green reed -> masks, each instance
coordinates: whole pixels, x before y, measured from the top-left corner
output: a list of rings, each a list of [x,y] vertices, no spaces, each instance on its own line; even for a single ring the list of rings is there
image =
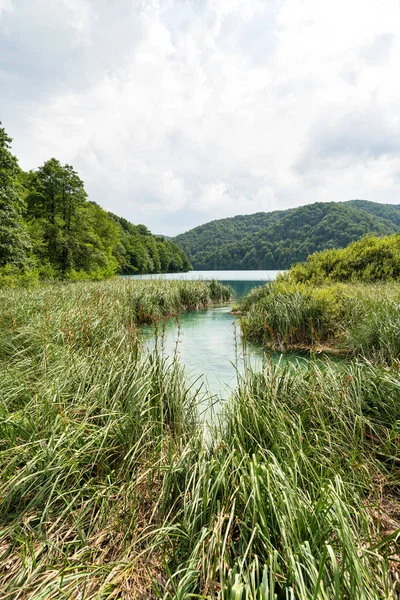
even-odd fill
[[[192,598],[251,599],[397,599],[399,503],[400,384],[398,366],[379,367],[363,362],[338,366],[311,362],[306,370],[266,363],[260,372],[245,371],[221,416],[206,437],[198,416],[199,397],[188,385],[177,358],[164,357],[161,351],[145,352],[136,331],[139,325],[228,298],[228,291],[220,285],[188,282],[141,282],[122,281],[45,287],[28,291],[3,290],[0,294],[0,583],[2,599],[31,599]]]
[[[247,372],[229,402],[222,422],[215,427],[212,445],[199,454],[197,446],[185,452],[164,482],[165,496],[172,499],[160,537],[167,530],[174,543],[170,552],[171,586],[167,598],[287,599],[334,598],[368,599],[397,598],[398,561],[396,540],[400,533],[398,494],[400,451],[400,384],[398,371],[383,370],[364,364],[320,367],[311,361],[307,370],[269,365],[260,373]]]
[[[301,347],[312,349],[334,350],[347,354],[364,356],[376,361],[390,362],[400,357],[400,285],[396,283],[378,283],[374,284],[348,283],[329,284],[319,287],[301,283],[294,283],[288,280],[280,280],[258,289],[248,296],[239,308],[242,314],[240,321],[245,336],[270,346],[282,349]]]

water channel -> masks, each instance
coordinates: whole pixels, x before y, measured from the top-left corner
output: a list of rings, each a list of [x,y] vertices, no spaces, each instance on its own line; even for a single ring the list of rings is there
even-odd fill
[[[237,319],[232,313],[232,302],[207,309],[185,313],[179,316],[179,323],[172,319],[167,322],[162,337],[157,338],[167,356],[177,352],[191,380],[197,388],[201,387],[207,394],[216,395],[220,398],[226,398],[236,384],[238,374],[242,373],[245,366],[259,367],[265,359],[265,354],[262,348],[250,343],[243,343]],[[194,271],[184,274],[150,275],[132,276],[133,279],[150,279],[158,278],[167,279],[206,280],[216,279],[232,287],[234,294],[233,301],[239,300],[252,289],[276,278],[278,271]],[[306,358],[300,355],[276,353],[268,356],[275,362],[304,362]],[[147,346],[151,348],[155,343],[154,330],[152,326],[142,328],[142,335]]]

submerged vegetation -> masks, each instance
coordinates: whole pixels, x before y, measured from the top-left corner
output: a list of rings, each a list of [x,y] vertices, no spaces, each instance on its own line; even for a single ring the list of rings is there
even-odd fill
[[[47,161],[35,171],[23,172],[10,150],[11,139],[0,124],[0,286],[34,286],[41,280],[57,280],[102,279],[117,274],[177,272],[191,270],[191,265],[184,251],[177,245],[161,236],[155,236],[143,225],[134,225],[122,218],[107,212],[94,202],[88,201],[83,182],[71,165],[63,165],[54,158]]]
[[[296,347],[319,350],[333,350],[389,363],[400,357],[400,286],[398,279],[400,272],[400,236],[396,235],[382,238],[367,237],[350,245],[345,249],[329,250],[311,255],[307,262],[295,266],[286,274],[279,276],[276,281],[253,291],[240,306],[242,331],[247,338],[259,341],[268,346],[284,349]]]
[[[179,598],[279,600],[340,599],[374,600],[398,598],[399,470],[400,383],[397,362],[389,368],[363,363],[319,366],[311,361],[305,370],[267,364],[261,373],[245,372],[221,417],[206,438],[197,415],[197,393],[188,386],[177,359],[167,360],[157,351],[148,355],[140,344],[136,325],[228,297],[229,291],[218,283],[113,281],[106,283],[83,283],[43,287],[32,291],[0,290],[0,470],[0,586],[3,598],[38,599]]]

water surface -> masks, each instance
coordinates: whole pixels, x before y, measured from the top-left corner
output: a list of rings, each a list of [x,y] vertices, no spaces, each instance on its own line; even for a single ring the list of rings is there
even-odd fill
[[[238,373],[242,373],[246,365],[257,368],[261,366],[265,356],[263,349],[259,346],[243,342],[236,317],[232,313],[232,302],[202,310],[189,312],[180,315],[178,324],[173,318],[167,322],[157,342],[168,356],[177,353],[189,376],[196,386],[202,386],[205,391],[221,398],[227,397],[232,388],[236,386]],[[207,280],[216,279],[231,286],[234,292],[234,300],[240,299],[252,289],[276,278],[279,271],[194,271],[184,274],[151,275],[133,276],[134,279],[174,279]],[[273,361],[290,362],[303,362],[307,359],[300,355],[275,353],[271,355]],[[153,325],[142,328],[142,335],[148,347],[155,347],[155,337]]]
[[[139,275],[133,275],[125,276],[126,278],[139,279],[143,280],[152,279],[181,280],[200,280],[209,281],[215,279],[221,281],[230,281],[241,282],[245,281],[256,282],[264,282],[274,280],[279,272],[283,272],[278,270],[211,270],[207,271],[191,271],[184,273],[151,274]]]

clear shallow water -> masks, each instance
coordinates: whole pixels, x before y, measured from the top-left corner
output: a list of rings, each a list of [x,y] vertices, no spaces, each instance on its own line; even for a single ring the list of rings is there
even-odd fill
[[[232,303],[203,310],[185,313],[179,316],[179,324],[173,319],[168,320],[163,331],[158,337],[157,343],[168,356],[178,352],[181,363],[185,366],[191,381],[196,388],[201,387],[206,395],[216,395],[225,399],[236,385],[238,373],[242,373],[246,365],[257,368],[261,366],[266,355],[261,348],[251,344],[243,344],[238,323],[232,312]],[[253,288],[275,279],[278,271],[193,271],[185,274],[151,275],[133,276],[132,279],[152,279],[156,278],[173,279],[217,279],[231,286],[235,294],[234,300],[240,299]],[[308,359],[301,355],[276,353],[270,356],[274,362],[304,362]],[[147,346],[151,348],[155,347],[155,334],[153,326],[142,327],[142,336]]]
[[[179,325],[171,319],[166,323],[164,332],[159,332],[158,341],[159,346],[168,355],[172,355],[177,352],[181,362],[185,366],[191,380],[198,387],[202,386],[206,394],[217,395],[221,398],[226,398],[232,389],[236,386],[238,373],[243,373],[245,366],[261,367],[266,355],[261,348],[249,343],[243,344],[239,327],[234,316],[231,312],[231,306],[224,305],[194,312],[189,312],[179,316]],[[306,362],[306,358],[300,355],[275,353],[270,356],[274,362]],[[147,347],[154,348],[155,344],[154,328],[150,326],[142,327],[142,335]]]

